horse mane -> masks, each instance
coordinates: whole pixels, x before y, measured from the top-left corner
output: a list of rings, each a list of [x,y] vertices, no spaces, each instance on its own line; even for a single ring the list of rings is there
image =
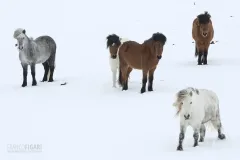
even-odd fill
[[[115,43],[116,45],[120,45],[121,43],[119,36],[118,36],[115,34],[110,34],[112,35],[108,35],[106,39],[107,39],[107,48],[111,46]]]
[[[195,88],[191,87],[190,87],[183,89],[177,92],[176,96],[177,98],[176,102],[172,105],[176,107],[177,107],[177,111],[176,115],[180,115],[179,114],[181,110],[181,103],[185,98],[190,96],[192,91],[193,92],[194,92],[199,95],[199,90]]]
[[[152,40],[154,41],[158,41],[162,43],[164,46],[167,40],[166,36],[164,34],[157,32],[158,33],[154,33],[152,36]]]
[[[13,36],[15,39],[21,34],[23,33],[24,35],[26,33],[25,29],[19,28],[15,30]]]
[[[211,16],[206,10],[203,14],[199,14],[197,17],[200,24],[208,24],[210,21]]]
[[[154,33],[151,38],[148,39],[143,42],[146,43],[147,43],[151,41],[160,42],[161,42],[164,46],[167,40],[166,36],[164,34],[157,32],[158,33]]]

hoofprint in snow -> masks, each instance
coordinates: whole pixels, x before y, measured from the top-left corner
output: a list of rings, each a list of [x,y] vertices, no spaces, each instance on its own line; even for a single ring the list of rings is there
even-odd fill
[[[194,141],[193,147],[199,146],[198,145],[198,139],[199,141],[199,142],[203,142],[205,137],[206,128],[205,127],[205,123],[211,123],[218,133],[218,138],[222,140],[226,138],[224,133],[223,135],[222,130],[222,125],[220,117],[219,102],[217,95],[212,91],[205,89],[199,89],[191,87],[188,87],[177,92],[176,96],[176,100],[173,104],[177,109],[177,113],[180,117],[180,126],[179,143],[177,149],[178,150],[183,150],[182,144],[184,139],[186,130],[188,125],[192,127],[194,131],[193,135]],[[199,139],[199,132],[200,134],[200,140]]]

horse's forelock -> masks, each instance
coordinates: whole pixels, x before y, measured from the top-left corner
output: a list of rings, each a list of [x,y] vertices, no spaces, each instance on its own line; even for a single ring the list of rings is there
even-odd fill
[[[205,14],[199,14],[197,17],[200,25],[201,24],[208,24],[210,21],[211,15],[207,12],[203,13]]]
[[[156,34],[155,32],[149,40],[157,41],[162,43],[164,46],[167,40],[166,36],[164,34],[157,32]]]
[[[113,46],[113,44],[120,45],[121,44],[119,36],[115,35],[117,34],[113,34],[108,36],[107,37],[107,48],[111,46]]]
[[[25,32],[25,29],[19,28],[15,30],[14,33],[13,37],[16,39],[20,34],[25,34],[26,30]]]

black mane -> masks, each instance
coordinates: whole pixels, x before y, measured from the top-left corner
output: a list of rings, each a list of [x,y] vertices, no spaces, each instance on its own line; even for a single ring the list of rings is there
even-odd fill
[[[163,34],[158,32],[153,34],[151,39],[154,41],[158,41],[162,43],[164,46],[167,40],[166,36]]]
[[[203,14],[199,14],[197,17],[200,24],[208,24],[210,21],[211,16],[206,10]]]
[[[107,38],[107,49],[110,45],[111,47],[115,42],[116,45],[120,45],[121,44],[119,36],[116,35],[116,34],[112,34],[108,36],[107,36],[106,40]]]

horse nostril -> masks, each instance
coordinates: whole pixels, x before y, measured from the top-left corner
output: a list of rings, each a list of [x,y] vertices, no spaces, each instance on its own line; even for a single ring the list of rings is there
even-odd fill
[[[187,120],[191,117],[190,116],[189,113],[188,115],[184,115],[186,121]]]
[[[158,55],[157,58],[160,59],[163,57],[160,55]]]

